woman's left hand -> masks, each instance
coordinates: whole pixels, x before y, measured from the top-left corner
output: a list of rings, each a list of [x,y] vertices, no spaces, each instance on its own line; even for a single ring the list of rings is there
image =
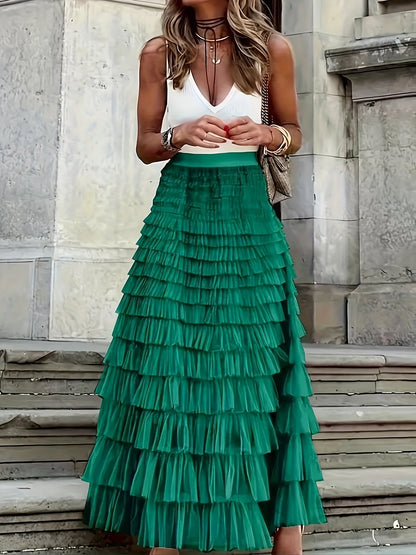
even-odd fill
[[[272,141],[273,138],[268,125],[255,123],[249,116],[243,116],[235,119],[228,123],[225,129],[228,133],[228,137],[232,142],[234,144],[243,146],[248,145],[269,145]]]

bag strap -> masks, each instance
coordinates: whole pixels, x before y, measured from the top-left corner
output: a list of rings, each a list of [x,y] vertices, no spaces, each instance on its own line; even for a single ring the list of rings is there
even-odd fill
[[[261,117],[262,123],[268,125],[273,123],[273,118],[269,110],[269,92],[270,70],[270,63],[268,59],[267,73],[264,76],[262,84],[262,88],[261,92],[262,94]],[[266,43],[268,47],[269,40],[272,33],[271,32],[268,37]]]
[[[261,112],[261,119],[263,124],[269,125],[270,121],[269,104],[269,98],[268,100],[269,92],[269,73],[266,73],[263,79],[262,87],[261,92],[262,97]]]

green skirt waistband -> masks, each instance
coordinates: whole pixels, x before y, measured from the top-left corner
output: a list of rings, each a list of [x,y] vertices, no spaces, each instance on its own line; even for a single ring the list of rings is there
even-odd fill
[[[259,165],[256,156],[256,152],[232,152],[213,154],[199,154],[183,153],[179,152],[170,160],[169,164],[188,167],[207,167],[211,168],[218,167],[231,167],[253,165]]]

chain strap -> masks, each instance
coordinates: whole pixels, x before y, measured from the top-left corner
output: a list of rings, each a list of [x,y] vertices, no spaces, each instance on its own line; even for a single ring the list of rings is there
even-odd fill
[[[272,121],[269,110],[269,72],[267,72],[264,77],[263,80],[261,93],[262,93],[261,115],[261,119],[263,124],[269,125]]]

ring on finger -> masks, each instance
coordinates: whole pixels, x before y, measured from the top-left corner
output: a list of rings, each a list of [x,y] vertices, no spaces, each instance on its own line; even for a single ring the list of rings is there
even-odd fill
[[[203,138],[202,137],[202,141],[205,141],[206,137],[207,137],[208,133],[209,132],[205,131],[205,134]]]

